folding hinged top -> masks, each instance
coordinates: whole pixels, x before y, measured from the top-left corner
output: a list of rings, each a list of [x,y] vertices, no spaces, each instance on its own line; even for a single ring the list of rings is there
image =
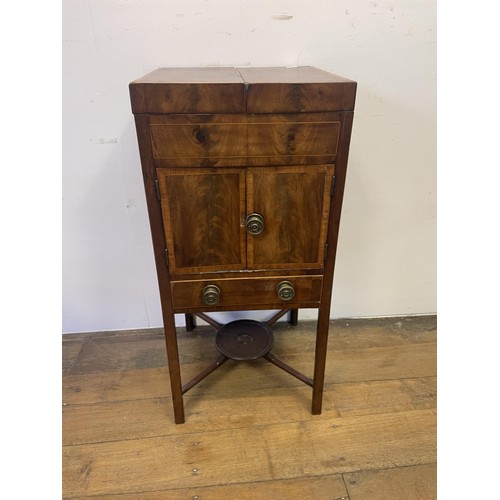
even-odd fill
[[[311,66],[286,68],[160,68],[131,83],[130,90],[133,114],[195,113],[199,114],[210,113],[292,113],[354,110],[356,82],[312,67]]]

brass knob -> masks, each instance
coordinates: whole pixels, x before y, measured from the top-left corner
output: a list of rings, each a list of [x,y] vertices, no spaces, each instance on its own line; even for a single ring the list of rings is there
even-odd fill
[[[208,285],[204,287],[203,292],[203,302],[207,305],[214,305],[218,303],[220,298],[220,289],[218,286],[214,285]]]
[[[257,235],[263,232],[264,228],[264,219],[262,215],[257,213],[252,213],[246,217],[246,228],[249,233],[253,235]]]
[[[280,299],[284,301],[289,301],[293,299],[295,295],[295,291],[293,286],[291,282],[287,281],[281,281],[277,286],[277,292]]]

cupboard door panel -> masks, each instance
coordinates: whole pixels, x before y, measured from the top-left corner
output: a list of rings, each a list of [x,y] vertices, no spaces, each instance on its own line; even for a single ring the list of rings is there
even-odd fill
[[[264,219],[264,229],[259,235],[247,235],[248,267],[255,269],[290,268],[323,268],[325,247],[330,201],[330,191],[334,168],[333,164],[321,166],[268,167],[247,169],[247,212],[260,214]]]
[[[241,222],[244,218],[245,208],[245,169],[214,169],[176,168],[174,169],[157,169],[164,226],[169,254],[169,265],[172,272],[206,272],[214,270],[226,270],[243,269],[246,265],[245,230]]]

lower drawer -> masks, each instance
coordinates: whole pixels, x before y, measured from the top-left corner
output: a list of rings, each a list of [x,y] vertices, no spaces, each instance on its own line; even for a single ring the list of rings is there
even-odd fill
[[[240,307],[245,310],[252,306],[259,308],[266,306],[270,308],[306,307],[313,307],[317,306],[321,298],[322,276],[299,276],[243,278],[212,280],[180,281],[171,282],[174,311],[179,312],[196,309],[205,311],[210,310],[236,309]]]

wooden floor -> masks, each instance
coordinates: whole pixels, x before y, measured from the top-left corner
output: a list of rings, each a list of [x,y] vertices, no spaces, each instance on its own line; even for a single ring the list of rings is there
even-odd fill
[[[174,425],[163,336],[160,329],[63,335],[63,498],[140,499],[144,500],[177,499],[222,500],[226,499],[397,500],[436,498],[436,316],[363,320],[337,320],[331,322],[323,413],[317,417],[310,414],[311,388],[264,360],[241,362],[229,361],[185,395],[186,424]],[[306,375],[312,375],[315,322],[299,320],[299,327],[276,323],[274,354]],[[179,327],[179,343],[184,383],[216,358],[213,328],[200,325],[192,334]]]

